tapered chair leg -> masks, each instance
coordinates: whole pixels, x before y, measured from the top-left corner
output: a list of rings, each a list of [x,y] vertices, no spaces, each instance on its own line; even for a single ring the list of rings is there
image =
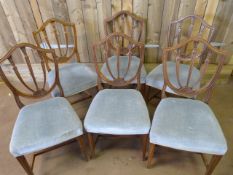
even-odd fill
[[[155,144],[150,143],[148,157],[147,168],[150,168],[151,166],[152,161],[154,157],[155,145]]]
[[[147,148],[148,134],[143,135],[141,136],[142,138],[142,160],[145,161],[146,159],[146,152]]]
[[[213,155],[211,159],[209,165],[208,163],[207,169],[205,175],[211,175],[215,168],[221,159],[223,157],[218,155]]]
[[[79,144],[81,152],[84,158],[88,161],[89,160],[89,156],[88,156],[85,148],[83,136],[82,135],[78,137],[77,140]]]
[[[89,145],[91,153],[91,158],[94,157],[95,153],[95,143],[93,139],[93,134],[92,133],[88,133],[88,137]]]
[[[28,163],[25,157],[26,156],[18,156],[20,157],[16,157],[16,158],[21,165],[24,169],[28,175],[33,175],[33,172]]]
[[[150,88],[151,87],[146,85],[145,88],[145,100],[147,104],[149,101]]]

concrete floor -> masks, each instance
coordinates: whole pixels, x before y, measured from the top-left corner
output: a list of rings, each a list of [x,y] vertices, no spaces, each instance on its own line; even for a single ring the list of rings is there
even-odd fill
[[[79,148],[77,143],[73,143],[44,154],[36,158],[34,169],[35,175],[75,175],[79,174],[86,175],[152,175],[195,175],[204,174],[205,169],[200,156],[196,154],[174,150],[158,146],[155,155],[155,165],[150,169],[146,169],[146,162],[141,161],[140,141],[135,138],[118,138],[116,139],[102,139],[98,142],[96,152],[96,157],[87,162],[83,159],[80,153]],[[217,117],[226,137],[228,144],[228,151],[215,170],[213,174],[216,175],[229,175],[233,174],[233,106],[233,80],[232,78],[222,83],[218,83],[214,91],[210,104]],[[0,106],[0,175],[25,175],[24,171],[17,161],[10,154],[8,149],[12,130],[15,120],[19,110],[9,90],[4,84],[0,82],[0,95],[1,99]],[[81,119],[85,116],[90,101],[85,102],[74,106]],[[149,106],[150,112],[152,116],[156,105],[153,101]]]

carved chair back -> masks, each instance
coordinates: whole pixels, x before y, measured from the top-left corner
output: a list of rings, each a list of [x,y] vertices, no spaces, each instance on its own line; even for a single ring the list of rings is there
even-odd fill
[[[24,105],[20,97],[29,98],[34,99],[41,98],[47,95],[56,87],[58,87],[63,97],[63,91],[59,81],[58,65],[56,57],[54,50],[48,49],[42,49],[38,47],[28,43],[20,43],[11,48],[5,56],[0,59],[0,75],[2,79],[10,89],[12,92],[19,108],[22,108]],[[55,72],[55,77],[53,85],[49,88],[46,84],[46,76],[47,72],[46,67],[48,54],[52,60]],[[15,57],[15,53],[21,56],[26,64],[22,70],[22,65],[14,63],[19,57]],[[38,59],[40,64],[37,64],[36,70],[34,65],[32,65],[30,61],[31,53]],[[43,77],[38,77],[38,74],[40,74],[42,73]],[[26,74],[29,77],[25,77]],[[12,78],[12,74],[13,76],[15,78]],[[39,70],[41,73],[38,73]]]
[[[141,41],[141,38],[144,31],[144,19],[128,11],[124,11],[124,10],[117,13],[111,17],[104,20],[104,27],[106,36],[112,33],[118,32],[119,33],[123,33],[131,37],[136,41]],[[124,42],[124,40],[122,44],[123,46]]]
[[[98,73],[98,85],[99,89],[102,89],[102,82],[106,82],[110,85],[117,87],[121,87],[129,85],[134,81],[137,80],[137,89],[140,89],[140,76],[141,68],[143,64],[144,60],[144,44],[140,42],[135,41],[127,35],[122,33],[113,33],[108,35],[104,40],[94,45],[93,44],[94,59],[97,75]],[[104,75],[102,71],[99,68],[97,61],[97,51],[101,51],[104,60],[103,60],[107,70],[109,76]],[[127,45],[126,47],[122,47],[122,41],[126,41]],[[114,64],[110,64],[111,59],[115,58]],[[137,65],[132,65],[132,59],[136,59],[135,64]],[[140,57],[134,57],[135,53],[139,53]],[[136,66],[133,69],[132,66]]]
[[[55,53],[58,58],[58,63],[64,63],[70,61],[75,55],[77,60],[80,63],[80,59],[77,47],[77,35],[76,31],[75,24],[68,22],[63,21],[55,18],[51,18],[51,19],[46,20],[38,30],[33,32],[33,35],[36,42],[39,47],[49,49],[54,49]],[[48,60],[52,61],[52,58]]]
[[[206,23],[204,19],[199,16],[195,15],[190,15],[178,20],[173,21],[170,23],[168,31],[167,44],[168,47],[172,47],[174,45],[178,44],[187,39],[191,37],[196,36],[203,38],[209,42],[212,40],[215,29],[214,27]],[[206,47],[204,46],[203,48],[199,48],[198,50],[202,55],[202,59],[205,59],[206,55]],[[186,47],[179,51],[186,55],[186,52],[190,52],[192,49],[187,45]]]
[[[165,96],[165,91],[168,86],[171,89],[177,94],[186,97],[191,98],[195,98],[201,93],[205,94],[203,101],[207,103],[209,101],[213,87],[214,87],[216,80],[220,73],[223,65],[224,64],[224,60],[227,55],[226,53],[217,49],[212,46],[205,40],[199,37],[191,37],[191,38],[182,43],[172,47],[166,48],[163,51],[163,68],[164,82],[164,86],[162,92],[164,98]],[[200,69],[200,74],[198,77],[194,77],[195,68],[201,60],[201,54],[197,51],[199,46],[206,46],[207,56],[205,60]],[[173,55],[175,59],[175,63],[176,65],[175,70],[176,84],[174,81],[170,80],[168,75],[170,71],[167,64],[168,59],[168,55]],[[208,76],[207,82],[203,81],[202,82],[203,78],[207,78],[207,69],[209,68],[209,64],[210,60],[215,55],[218,59],[218,63],[216,69],[211,77]],[[190,44],[192,44],[192,51],[190,55],[186,55],[180,54],[179,50],[186,47]],[[181,61],[187,65],[187,71],[186,69],[187,77],[180,76],[180,65]],[[195,82],[191,81],[191,79],[195,80]]]

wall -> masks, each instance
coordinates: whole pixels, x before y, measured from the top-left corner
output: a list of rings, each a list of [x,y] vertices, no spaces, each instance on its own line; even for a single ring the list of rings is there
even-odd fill
[[[0,56],[6,53],[9,48],[13,45],[20,42],[30,42],[34,43],[31,33],[47,19],[54,17],[75,23],[78,31],[78,47],[80,55],[82,61],[89,62],[93,62],[92,44],[104,37],[103,20],[121,10],[126,10],[131,11],[145,19],[146,23],[146,31],[143,37],[145,42],[145,43],[158,44],[162,47],[166,46],[166,41],[167,29],[170,21],[176,19],[192,14],[196,14],[202,16],[210,24],[217,26],[217,31],[214,37],[215,41],[224,42],[228,45],[224,46],[229,50],[233,50],[233,22],[233,0],[19,0],[0,0]],[[158,62],[160,59],[161,51],[158,49],[146,49],[146,62],[149,63]],[[32,62],[36,62],[36,60],[31,60]]]

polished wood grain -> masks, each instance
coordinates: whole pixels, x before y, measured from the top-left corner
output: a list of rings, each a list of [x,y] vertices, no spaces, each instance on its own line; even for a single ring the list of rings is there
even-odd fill
[[[63,91],[59,81],[58,66],[56,56],[53,50],[47,49],[42,49],[34,45],[27,43],[19,43],[21,44],[17,44],[9,50],[7,54],[1,58],[0,63],[0,75],[2,79],[10,89],[12,92],[19,108],[22,108],[24,105],[20,98],[21,97],[35,99],[41,98],[51,93],[52,90],[57,86],[59,89],[63,97]],[[27,68],[32,80],[34,87],[30,86],[30,82],[28,82],[24,81],[22,74],[21,76],[21,72],[18,68],[18,66],[15,62],[15,58],[14,55],[16,52],[22,56],[26,63]],[[33,51],[37,55],[40,60],[41,69],[43,74],[43,83],[39,82],[36,77],[35,72],[30,61],[30,57],[27,51],[25,50],[29,50],[29,52]],[[55,77],[53,85],[50,88],[46,87],[46,75],[47,71],[46,67],[47,61],[47,55],[50,54],[52,59],[54,63],[55,71]],[[15,76],[25,89],[26,90],[19,89],[8,77],[7,72],[5,72],[3,68],[6,61],[10,65],[12,70],[15,74]]]
[[[94,59],[95,63],[96,71],[98,75],[98,87],[101,91],[106,85],[110,85],[111,87],[118,88],[126,88],[131,85],[132,81],[137,80],[137,84],[136,86],[137,90],[140,90],[140,79],[141,69],[144,59],[144,44],[140,42],[135,41],[129,36],[125,34],[116,32],[108,35],[100,42],[93,45]],[[137,69],[138,69],[133,77],[128,80],[125,80],[131,66],[132,61],[132,57],[136,51],[139,55],[140,62]],[[96,49],[102,49],[104,63],[105,63],[110,76],[110,78],[106,77],[101,71],[101,69],[98,64],[97,60]],[[95,144],[100,136],[113,136],[106,134],[99,134],[94,142],[93,133],[88,133],[88,137],[91,153],[91,157],[93,157],[95,153]],[[142,142],[142,159],[145,160],[148,137],[148,134],[144,134],[142,135],[130,135],[130,137],[135,137],[135,136],[140,138]],[[120,76],[120,70],[121,72],[120,64],[121,60],[120,56],[124,56],[128,57],[128,63],[127,67],[123,76]],[[113,75],[111,68],[109,65],[109,59],[112,56],[116,56],[116,75]],[[123,40],[128,45],[122,45]],[[121,137],[123,136],[114,136],[115,137]],[[102,86],[104,82],[105,86]],[[124,135],[123,137],[128,137]]]
[[[172,21],[169,26],[168,30],[167,41],[167,47],[171,47],[174,45],[179,44],[183,41],[190,38],[191,37],[197,36],[202,38],[206,40],[210,43],[212,41],[215,30],[215,28],[207,23],[203,18],[197,15],[189,15],[177,20]],[[204,60],[206,56],[206,46],[204,45],[204,46],[199,48],[199,52],[201,52],[201,54],[202,60]],[[180,48],[179,52],[181,52],[184,54],[186,53],[188,49],[192,49],[187,45],[181,50]],[[198,30],[195,29],[198,24]],[[202,61],[199,63],[202,64]]]
[[[55,53],[58,58],[58,63],[66,63],[70,60],[75,56],[77,62],[80,62],[80,59],[77,46],[77,37],[76,28],[74,23],[67,22],[56,18],[51,18],[47,20],[46,20],[39,29],[33,32],[33,36],[39,48],[43,46],[40,44],[44,44],[44,47],[48,47],[48,49],[54,49],[53,46],[54,44],[57,48],[57,52],[55,52]],[[69,49],[69,45],[73,45],[74,46],[71,46],[73,50]],[[48,59],[52,62],[54,60]],[[63,48],[61,48],[61,45],[63,45]],[[47,32],[50,31],[50,33]]]
[[[200,37],[191,37],[191,38],[179,44],[172,47],[165,48],[163,51],[163,68],[164,84],[162,92],[162,97],[166,99],[166,88],[168,87],[176,93],[177,95],[193,99],[195,100],[199,95],[204,94],[203,102],[208,103],[210,99],[216,81],[220,73],[224,63],[225,58],[229,56],[225,51],[219,50],[212,46],[205,40]],[[197,62],[201,61],[201,53],[198,52],[198,44],[202,44],[206,47],[207,55],[204,61],[201,65],[200,74],[200,78],[194,83],[190,86],[190,81],[193,72],[193,68],[198,65]],[[210,161],[207,160],[202,153],[198,153],[202,155],[202,159],[206,167],[206,175],[210,175],[214,170],[220,160],[223,155],[213,155]],[[218,58],[218,63],[217,67],[215,71],[206,83],[202,84],[201,82],[204,76],[209,65],[210,59],[215,53]],[[177,79],[178,85],[174,85],[170,80],[168,75],[169,69],[168,71],[167,63],[169,59],[168,55],[174,54],[174,58],[176,65],[176,73],[175,75]],[[188,67],[186,82],[181,83],[179,73],[180,64],[183,61]],[[152,164],[153,156],[154,158],[155,144],[150,142],[149,154],[148,158],[147,167],[150,167]],[[178,50],[186,47],[189,43],[192,43],[194,47],[192,49],[191,55],[185,55],[181,54]],[[201,86],[197,86],[199,83]]]
[[[62,88],[60,84],[59,78],[58,67],[57,57],[55,54],[54,50],[50,49],[42,49],[34,45],[27,43],[20,43],[12,47],[9,51],[4,57],[0,59],[0,75],[2,79],[6,84],[12,92],[15,98],[15,100],[19,108],[21,108],[25,106],[19,97],[22,97],[32,99],[40,99],[51,93],[52,90],[57,86],[60,91],[61,95],[64,96]],[[55,149],[66,144],[71,142],[74,139],[71,139],[60,144],[47,148],[33,154],[33,160],[31,166],[29,164],[26,159],[24,155],[16,157],[18,161],[22,166],[28,175],[33,175],[33,167],[36,156]],[[30,75],[34,86],[30,86],[30,82],[26,82],[21,75],[21,71],[17,68],[17,64],[15,64],[14,59],[14,54],[17,50],[24,58]],[[28,54],[28,50],[33,51],[38,54],[37,55],[40,60],[42,70],[44,77],[43,83],[38,82],[34,71]],[[48,53],[50,54],[50,58],[54,64],[53,66],[55,73],[54,83],[50,88],[46,86],[46,62]],[[4,72],[4,67],[3,69],[4,62],[8,62],[15,74],[18,79],[18,81],[24,88],[23,90],[14,84],[8,77],[7,72]],[[75,139],[78,141],[82,153],[87,160],[89,159],[86,153],[82,135]]]
[[[106,36],[112,33],[113,33],[117,32],[126,34],[131,37],[136,41],[141,41],[142,34],[144,31],[144,19],[140,17],[129,11],[123,10],[118,12],[111,17],[105,19],[104,22],[104,26],[105,34]]]
[[[70,62],[73,57],[75,57],[77,62],[80,62],[80,57],[78,52],[77,33],[76,28],[74,23],[66,22],[66,21],[55,18],[51,18],[47,20],[46,20],[38,30],[33,32],[33,35],[38,47],[48,47],[49,49],[53,49],[55,50],[56,57],[58,58],[58,64],[62,63],[66,63]],[[89,95],[85,90],[84,92],[82,92],[86,95],[81,99],[70,102],[73,104],[89,99],[93,96]],[[52,58],[47,57],[47,62],[53,62]],[[49,64],[46,64],[49,71],[51,70]],[[56,46],[56,49],[53,48]]]
[[[137,80],[137,89],[139,90],[141,86],[140,85],[140,76],[141,68],[143,64],[144,60],[144,44],[140,42],[134,41],[132,38],[125,34],[121,33],[113,33],[109,35],[103,40],[98,43],[93,45],[94,59],[95,63],[96,71],[98,75],[98,85],[99,89],[102,89],[102,82],[105,82],[110,85],[117,87],[123,87],[131,84],[133,80]],[[137,70],[135,75],[130,79],[129,80],[125,80],[125,78],[128,74],[131,63],[132,57],[134,53],[138,53],[139,51],[139,55],[140,63]],[[97,60],[96,50],[101,49],[103,54],[104,60],[104,62],[111,77],[111,79],[110,79],[103,74],[99,68]],[[123,55],[128,57],[128,65],[123,77],[120,76],[120,63],[121,61],[120,56],[124,56]],[[109,58],[111,58],[111,56],[116,56],[117,60],[117,70],[116,68],[117,75],[113,75],[111,68],[110,70],[109,62]],[[122,47],[122,41],[127,41],[128,45],[124,47]]]
[[[218,77],[222,69],[224,62],[225,58],[229,56],[225,51],[219,50],[212,46],[205,40],[199,37],[191,37],[191,38],[179,44],[172,47],[166,48],[163,51],[163,68],[164,82],[164,86],[162,91],[163,97],[166,97],[166,91],[165,93],[166,87],[170,88],[177,94],[186,97],[191,98],[195,98],[199,95],[204,93],[205,95],[203,99],[204,102],[208,103],[212,93],[213,88]],[[204,61],[201,65],[200,72],[200,78],[190,86],[190,80],[192,76],[194,67],[197,67],[197,64],[202,61],[201,53],[203,53],[198,52],[198,45],[202,45],[202,46],[206,47],[207,52],[207,56]],[[176,75],[178,86],[176,86],[169,80],[167,62],[169,60],[168,55],[172,54],[175,58],[176,68]],[[218,58],[218,65],[215,71],[207,83],[203,84],[201,83],[206,73],[209,66],[210,60],[213,55],[216,55]],[[183,61],[188,67],[188,72],[187,76],[186,83],[181,83],[181,79],[179,73],[180,65]],[[179,50],[187,46],[188,44],[192,44],[193,46],[191,54],[186,55],[180,54]],[[197,88],[199,83],[202,87]]]

